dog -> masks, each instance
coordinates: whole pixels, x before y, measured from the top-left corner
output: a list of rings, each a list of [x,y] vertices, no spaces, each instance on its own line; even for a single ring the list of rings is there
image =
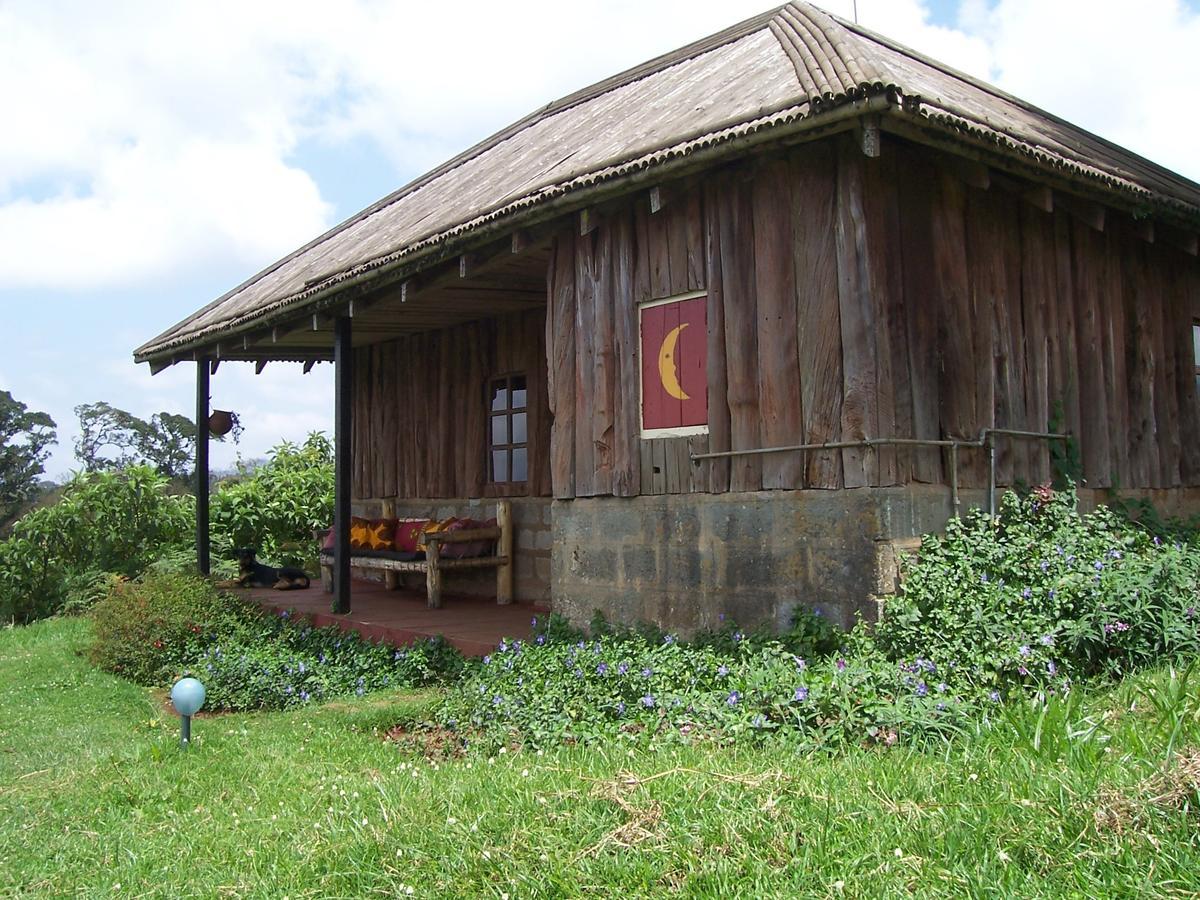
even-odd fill
[[[240,573],[231,586],[247,588],[254,587],[268,587],[278,590],[290,590],[307,589],[310,585],[310,578],[303,570],[293,567],[274,568],[260,563],[256,560],[256,554],[254,548],[240,548],[235,551]]]

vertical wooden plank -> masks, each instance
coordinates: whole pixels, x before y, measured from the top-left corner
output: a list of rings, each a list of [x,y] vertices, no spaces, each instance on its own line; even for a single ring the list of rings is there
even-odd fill
[[[686,233],[687,272],[685,290],[692,291],[705,289],[707,285],[703,211],[702,206],[701,195],[698,189],[693,189],[687,194],[685,223]]]
[[[664,298],[672,295],[670,264],[670,233],[668,215],[664,209],[647,217],[647,249],[649,262],[650,296],[654,298]]]
[[[529,311],[530,341],[530,361],[527,368],[533,375],[537,388],[530,414],[531,433],[533,440],[530,457],[531,471],[535,476],[531,488],[531,495],[543,497],[552,495],[550,462],[551,420],[549,409],[547,374],[547,355],[545,343],[547,308]]]
[[[1057,354],[1057,328],[1050,318],[1054,294],[1051,260],[1052,239],[1048,214],[1028,203],[1019,203],[1020,233],[1021,294],[1026,364],[1025,398],[1026,422],[1030,430],[1048,431],[1051,393],[1050,359]],[[1028,478],[1031,484],[1042,484],[1050,479],[1049,447],[1043,440],[1031,444],[1027,456]]]
[[[1123,230],[1120,220],[1110,222],[1103,236],[1097,236],[1104,249],[1104,269],[1100,295],[1105,381],[1107,389],[1108,416],[1112,438],[1112,463],[1116,485],[1125,488],[1131,486],[1129,392],[1124,308],[1122,301],[1123,277],[1122,273],[1124,249],[1136,238]]]
[[[758,402],[761,420],[761,438],[765,446],[784,446],[802,443],[801,379],[796,322],[797,308],[794,261],[791,184],[787,162],[777,158],[759,169],[753,182],[752,189],[758,360]],[[801,453],[765,455],[762,459],[762,488],[767,489],[798,489],[803,487],[804,461]]]
[[[454,497],[454,475],[455,467],[454,450],[457,441],[456,428],[456,399],[452,381],[448,374],[453,371],[457,363],[455,329],[449,329],[441,333],[438,359],[439,363],[436,368],[438,411],[437,445],[435,455],[438,461],[435,491],[431,496],[440,497]]]
[[[575,496],[592,496],[594,492],[595,472],[595,458],[592,428],[595,390],[595,350],[591,335],[595,320],[596,288],[596,231],[575,240],[575,293],[576,297],[575,318],[575,402],[576,418],[575,441]]]
[[[667,494],[668,486],[667,476],[668,467],[666,451],[668,440],[664,439],[656,439],[649,442],[651,446],[652,472],[652,494]]]
[[[615,419],[616,370],[614,324],[613,222],[607,219],[600,227],[594,244],[596,256],[594,266],[595,290],[593,297],[593,325],[589,332],[593,348],[593,379],[591,433],[594,460],[593,493],[597,495],[612,494],[613,472],[613,450]]]
[[[731,449],[749,449],[762,447],[758,398],[758,363],[752,194],[751,185],[741,178],[733,178],[721,185],[720,238],[724,319],[727,392],[731,426],[730,433]],[[749,455],[732,458],[730,466],[730,491],[755,491],[761,488],[761,457]]]
[[[1154,301],[1148,289],[1148,274],[1143,241],[1137,240],[1128,245],[1123,267],[1122,302],[1128,347],[1129,457],[1130,479],[1128,487],[1151,488],[1160,486],[1160,472],[1156,435],[1154,398],[1157,362],[1154,351],[1154,340],[1150,309]]]
[[[840,439],[843,380],[836,244],[835,240],[837,167],[832,148],[826,143],[810,145],[794,153],[791,160],[793,257],[797,298],[797,346],[801,385],[801,407],[804,443],[826,443]],[[841,453],[835,450],[807,453],[805,480],[808,487],[837,488],[841,486]]]
[[[975,364],[967,264],[965,208],[965,186],[946,171],[938,171],[934,187],[931,220],[935,300],[941,361],[938,390],[940,419],[943,435],[949,438],[975,438],[978,433],[975,405],[974,374]],[[959,472],[963,486],[980,486],[982,469],[977,452],[965,451],[959,455]]]
[[[1063,425],[1072,436],[1077,446],[1082,439],[1081,415],[1079,385],[1079,364],[1075,306],[1075,294],[1071,220],[1069,214],[1062,210],[1055,210],[1053,227],[1055,284],[1057,289],[1055,308],[1058,326],[1059,352],[1056,380],[1061,394],[1051,397],[1051,410],[1053,415],[1056,406],[1061,406]]]
[[[687,215],[688,209],[686,203],[680,202],[671,205],[658,215],[667,215],[667,225],[670,287],[671,296],[688,292],[689,267],[688,240],[689,231]]]
[[[634,214],[631,208],[613,219],[613,266],[612,289],[613,293],[615,386],[612,446],[612,492],[617,496],[635,496],[640,490],[640,459],[638,449],[640,433],[640,387],[638,332],[638,309],[633,299],[635,288],[635,261],[636,255]]]
[[[1011,398],[1006,351],[1008,341],[1007,308],[1005,300],[1006,278],[1002,248],[1004,237],[994,192],[968,187],[966,213],[968,262],[974,367],[969,375],[974,381],[976,419],[973,430],[1009,424],[1011,417]],[[996,438],[997,480],[1002,485],[1011,483],[1012,472],[1011,439]]]
[[[709,443],[707,435],[696,435],[687,439],[687,445],[685,449],[685,464],[688,470],[688,476],[684,491],[689,492],[708,492],[710,488],[708,481],[708,471],[703,462],[691,463],[691,454],[703,454],[708,452]]]
[[[863,155],[850,140],[839,140],[837,144],[837,223],[835,231],[838,261],[839,301],[843,371],[842,440],[848,441],[878,436],[876,347],[870,272],[868,263],[867,228],[863,197]],[[879,483],[877,457],[858,449],[848,449],[842,452],[845,487],[860,487]]]
[[[399,459],[401,440],[401,433],[399,420],[400,402],[397,342],[391,341],[386,344],[387,394],[383,401],[386,409],[386,425],[385,432],[387,436],[388,455],[387,468],[388,477],[385,487],[386,495],[395,497],[400,495],[400,464]]]
[[[547,354],[550,370],[553,374],[553,422],[551,440],[551,467],[553,496],[560,499],[575,497],[575,316],[575,282],[574,237],[571,231],[565,229],[554,240],[554,283],[551,301],[551,312],[547,320]]]
[[[1196,485],[1200,480],[1200,404],[1197,397],[1192,329],[1194,305],[1199,297],[1200,279],[1196,275],[1196,261],[1172,247],[1169,251],[1171,264],[1167,271],[1170,316],[1168,320],[1173,339],[1179,430],[1181,443],[1180,476],[1181,484],[1188,487]]]
[[[466,410],[461,441],[467,446],[464,458],[463,489],[467,497],[482,497],[486,480],[487,426],[486,416],[487,392],[487,373],[483,367],[482,326],[477,322],[466,326],[466,351],[467,355],[466,382],[462,398]]]
[[[912,421],[912,435],[917,438],[935,440],[941,437],[939,421],[939,372],[941,349],[938,340],[938,326],[932,232],[932,187],[935,177],[934,169],[923,154],[899,146],[888,148],[887,155],[896,157],[903,176],[897,175],[899,218],[896,228],[903,273],[903,316],[907,346],[909,399]],[[945,483],[941,452],[936,448],[917,448],[912,451],[912,479],[924,483]]]
[[[650,215],[647,203],[643,200],[639,200],[634,203],[634,230],[633,285],[632,298],[634,303],[642,303],[652,298],[649,221]]]
[[[1088,487],[1111,487],[1112,465],[1111,438],[1103,363],[1102,324],[1100,320],[1099,295],[1103,279],[1103,253],[1096,233],[1087,225],[1075,219],[1072,223],[1073,253],[1073,268],[1079,361],[1079,392],[1082,417],[1081,449],[1085,479]]]
[[[866,253],[876,345],[876,428],[878,437],[912,438],[912,404],[908,380],[907,339],[903,310],[903,274],[898,232],[899,226],[896,159],[889,141],[880,158],[863,161],[863,197],[866,226]],[[912,469],[911,450],[885,446],[877,450],[878,484],[887,485],[910,482]]]
[[[731,427],[728,403],[728,389],[724,316],[724,288],[720,246],[722,198],[718,180],[710,179],[706,184],[703,204],[706,278],[708,289],[706,308],[707,318],[707,349],[706,360],[708,392],[709,451],[714,452],[730,450]],[[703,466],[709,491],[716,493],[728,491],[730,466],[726,459],[708,460]]]
[[[645,495],[656,493],[654,489],[654,468],[652,448],[653,440],[641,440],[638,445],[640,482],[640,494]]]

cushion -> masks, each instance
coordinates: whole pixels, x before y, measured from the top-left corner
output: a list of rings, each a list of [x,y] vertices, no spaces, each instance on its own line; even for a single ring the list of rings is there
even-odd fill
[[[335,541],[333,527],[331,526],[327,531],[321,545],[321,550],[333,550]]]
[[[461,558],[480,557],[488,554],[491,550],[494,540],[482,539],[463,543],[443,544],[443,555],[450,558]],[[447,531],[470,530],[496,526],[496,520],[479,521],[470,519],[459,519],[446,529]]]
[[[396,525],[396,519],[366,519],[358,517],[351,517],[350,544],[352,550],[371,550],[375,551],[390,550],[394,548],[394,536]]]
[[[448,530],[451,525],[458,520],[454,517],[450,517],[440,521],[431,521],[426,525],[421,534],[420,539],[421,546],[425,546],[425,536],[431,534]]]
[[[397,522],[394,534],[394,546],[397,551],[407,553],[417,553],[425,527],[430,523],[428,519],[402,519]]]

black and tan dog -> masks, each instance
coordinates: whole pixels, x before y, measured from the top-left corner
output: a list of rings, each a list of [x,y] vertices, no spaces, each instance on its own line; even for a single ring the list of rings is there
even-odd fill
[[[301,569],[293,567],[274,568],[257,562],[254,548],[240,548],[235,551],[240,575],[228,586],[245,587],[268,587],[278,590],[292,590],[305,589],[310,586],[309,576]]]

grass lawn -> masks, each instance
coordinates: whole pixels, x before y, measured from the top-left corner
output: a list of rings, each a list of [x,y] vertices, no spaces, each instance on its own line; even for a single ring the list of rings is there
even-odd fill
[[[79,654],[89,639],[85,621],[61,620],[0,632],[0,895],[354,897],[407,895],[457,897],[694,896],[1066,896],[1191,895],[1200,889],[1200,837],[1196,809],[1200,735],[1200,674],[1189,688],[1162,671],[1081,703],[1057,704],[1043,717],[1015,708],[996,727],[941,747],[810,754],[777,747],[654,747],[643,744],[431,762],[380,737],[391,724],[417,715],[437,698],[431,694],[376,695],[290,713],[229,715],[197,720],[192,750],[179,751],[177,724],[146,690],[93,670]]]

